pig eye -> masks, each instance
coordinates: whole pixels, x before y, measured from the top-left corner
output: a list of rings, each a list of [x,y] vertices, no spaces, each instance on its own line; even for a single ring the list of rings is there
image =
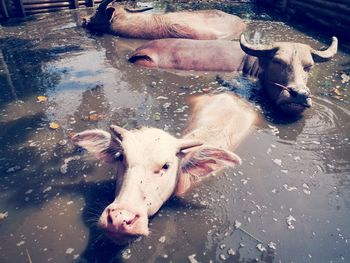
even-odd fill
[[[114,157],[116,160],[123,161],[123,154],[119,152],[118,152],[114,154]]]
[[[162,167],[163,170],[165,170],[169,169],[170,165],[169,163],[165,163]]]

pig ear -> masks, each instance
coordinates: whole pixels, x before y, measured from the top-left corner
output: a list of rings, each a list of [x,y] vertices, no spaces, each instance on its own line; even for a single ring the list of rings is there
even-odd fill
[[[111,125],[110,128],[110,129],[115,136],[122,142],[125,137],[129,132],[129,131],[121,127],[115,125]]]
[[[229,151],[222,149],[212,147],[208,147],[199,147],[187,153],[180,161],[179,171],[178,178],[178,182],[175,190],[175,194],[179,196],[183,194],[196,184],[201,181],[213,172],[216,172],[220,170],[225,167],[233,167],[241,163],[241,159],[235,154]]]
[[[111,134],[102,130],[96,129],[94,130],[87,130],[77,134],[72,137],[71,139],[74,144],[84,148],[94,155],[99,159],[108,162],[113,162],[117,161],[117,160],[120,155],[121,147],[120,143],[112,138]]]
[[[189,150],[191,148],[203,145],[203,142],[198,140],[188,139],[180,139],[179,145],[178,146],[178,150],[179,152]]]

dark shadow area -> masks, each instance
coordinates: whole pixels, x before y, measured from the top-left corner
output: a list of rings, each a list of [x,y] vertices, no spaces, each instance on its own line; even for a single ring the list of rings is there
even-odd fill
[[[339,30],[337,32],[333,29],[324,26],[312,20],[307,16],[300,13],[293,16],[288,14],[284,14],[276,10],[272,7],[266,6],[263,1],[257,1],[256,8],[267,14],[271,17],[273,21],[281,21],[285,22],[290,26],[303,33],[312,37],[325,44],[327,44],[329,40],[332,36],[337,36],[339,39],[339,47],[344,53],[350,54],[350,50],[349,41],[350,40],[348,32]]]
[[[24,24],[28,22],[33,22],[37,21],[37,17],[33,16],[25,16],[27,17],[22,17],[12,18],[4,19],[0,20],[1,26],[8,27],[19,26]]]

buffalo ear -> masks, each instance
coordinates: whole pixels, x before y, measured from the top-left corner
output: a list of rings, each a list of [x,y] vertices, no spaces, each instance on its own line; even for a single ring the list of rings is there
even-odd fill
[[[147,53],[147,51],[141,50],[136,50],[131,54],[129,58],[129,62],[141,66],[150,67],[154,67],[155,65],[155,64],[150,54]]]
[[[113,7],[110,7],[106,8],[105,12],[106,18],[109,22],[110,21],[112,20],[114,16],[115,8]]]
[[[105,131],[97,129],[92,130],[87,130],[74,135],[71,139],[74,144],[83,148],[84,148],[91,153],[98,159],[102,160],[106,162],[113,162],[117,161],[117,160],[120,155],[121,149],[122,149],[120,143],[112,138],[111,134]]]
[[[175,191],[176,196],[182,195],[190,189],[190,188],[209,176],[213,172],[217,172],[225,167],[233,167],[241,163],[240,157],[233,153],[229,151],[222,149],[211,147],[204,146],[200,147],[196,147],[191,151],[187,152],[185,156],[181,159],[178,172],[178,180]]]

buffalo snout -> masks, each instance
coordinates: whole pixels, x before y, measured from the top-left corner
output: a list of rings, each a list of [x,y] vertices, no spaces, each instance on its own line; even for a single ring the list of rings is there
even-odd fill
[[[306,109],[311,107],[312,105],[311,93],[309,89],[306,87],[299,88],[292,86],[288,86],[287,88],[282,91],[278,100],[277,101],[277,106],[286,114],[292,115],[296,115],[300,114]]]
[[[292,100],[292,102],[302,105],[308,108],[311,107],[311,94],[310,90],[306,87],[302,87],[304,88],[300,89],[293,87],[288,87],[288,91]]]

